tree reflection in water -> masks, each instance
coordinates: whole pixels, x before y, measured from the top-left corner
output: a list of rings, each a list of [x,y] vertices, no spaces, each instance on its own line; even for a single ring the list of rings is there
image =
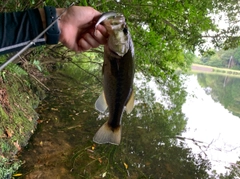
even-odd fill
[[[99,120],[98,117],[99,113],[94,110],[93,106],[101,90],[101,85],[97,83],[96,78],[73,70],[74,76],[74,80],[66,80],[65,75],[56,75],[51,86],[52,91],[39,108],[40,118],[43,122],[39,125],[39,129],[33,137],[31,142],[25,150],[21,154],[21,158],[26,161],[20,171],[24,173],[26,177],[37,176],[48,178],[54,176],[69,178],[97,178],[101,177],[112,178],[178,178],[209,178],[208,172],[211,168],[210,162],[199,155],[193,154],[190,148],[188,148],[183,140],[178,140],[180,135],[185,129],[187,121],[185,116],[182,112],[182,105],[185,101],[186,93],[181,87],[181,83],[176,83],[168,81],[162,82],[158,80],[158,88],[164,98],[161,102],[156,102],[155,96],[150,88],[146,85],[136,88],[136,105],[133,112],[128,116],[124,113],[123,117],[122,140],[120,146],[106,145],[97,145],[92,142],[92,138],[99,126],[101,126],[105,119]]]

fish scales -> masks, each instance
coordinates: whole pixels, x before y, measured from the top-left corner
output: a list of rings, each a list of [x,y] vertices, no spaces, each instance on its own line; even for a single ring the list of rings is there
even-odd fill
[[[110,126],[114,128],[119,126],[121,122],[121,118],[124,107],[125,106],[132,88],[134,69],[134,65],[132,56],[130,49],[125,56],[121,57],[121,63],[119,63],[119,67],[116,63],[119,58],[115,58],[112,54],[105,51],[105,55],[104,60],[105,60],[104,71],[104,93],[110,95],[106,95],[106,98],[109,110],[109,118],[108,122]],[[112,84],[112,86],[111,87],[108,85]],[[115,65],[112,65],[112,63],[115,63]],[[130,69],[132,70],[127,70]]]

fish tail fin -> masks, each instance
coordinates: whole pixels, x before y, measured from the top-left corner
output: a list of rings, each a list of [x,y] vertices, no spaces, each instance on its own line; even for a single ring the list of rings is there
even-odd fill
[[[121,128],[120,126],[117,128],[112,129],[108,124],[107,122],[103,124],[99,130],[98,130],[93,139],[93,141],[99,144],[112,143],[110,144],[118,145],[120,144],[121,136]]]

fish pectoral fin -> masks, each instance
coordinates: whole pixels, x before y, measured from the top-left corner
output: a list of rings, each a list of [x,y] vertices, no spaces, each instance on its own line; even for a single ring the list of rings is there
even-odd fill
[[[99,97],[95,103],[95,109],[102,113],[104,113],[106,110],[108,106],[106,101],[104,92],[102,92],[102,93]]]
[[[128,101],[125,109],[127,114],[130,114],[132,111],[134,107],[134,99],[135,101],[134,97],[134,93],[132,89],[131,94]]]
[[[119,145],[121,140],[121,129],[120,125],[118,128],[113,129],[109,126],[107,122],[102,126],[99,130],[98,130],[93,139],[94,142],[100,144],[111,143],[109,144]]]

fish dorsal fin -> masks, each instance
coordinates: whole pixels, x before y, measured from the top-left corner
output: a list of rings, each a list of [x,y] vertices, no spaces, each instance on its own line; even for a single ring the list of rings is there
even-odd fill
[[[102,113],[104,113],[106,110],[108,106],[106,101],[104,92],[103,91],[95,103],[95,109]]]
[[[125,109],[127,114],[130,114],[132,111],[134,107],[134,93],[132,89],[131,92],[131,93],[128,101]]]

